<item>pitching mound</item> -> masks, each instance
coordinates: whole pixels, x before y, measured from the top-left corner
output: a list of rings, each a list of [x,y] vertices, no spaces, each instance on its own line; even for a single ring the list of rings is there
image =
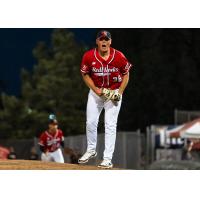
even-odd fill
[[[103,170],[95,166],[83,165],[69,164],[65,163],[63,164],[51,162],[34,161],[28,160],[0,160],[0,170]]]

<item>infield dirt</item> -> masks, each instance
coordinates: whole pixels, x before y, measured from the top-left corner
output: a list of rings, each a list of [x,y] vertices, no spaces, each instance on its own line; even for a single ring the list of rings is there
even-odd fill
[[[49,162],[36,161],[26,160],[0,160],[0,170],[102,170],[102,169],[97,167],[97,166],[84,165],[74,164],[62,163],[64,164],[59,163]],[[112,168],[115,169],[116,171],[116,168]]]

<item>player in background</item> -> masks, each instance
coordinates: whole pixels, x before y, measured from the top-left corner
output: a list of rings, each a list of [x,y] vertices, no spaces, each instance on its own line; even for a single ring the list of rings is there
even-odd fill
[[[58,122],[55,116],[56,115],[51,114],[49,117],[48,130],[47,130],[42,133],[41,134],[39,140],[39,146],[42,153],[41,156],[41,160],[44,161],[49,162],[53,162],[64,163],[64,158],[60,147],[63,147],[64,149],[64,136],[62,130],[58,129]]]
[[[122,95],[128,83],[129,79],[129,71],[132,65],[128,61],[124,55],[119,51],[115,49],[110,47],[112,42],[111,35],[108,31],[104,30],[98,33],[96,40],[97,48],[92,49],[86,52],[83,56],[81,65],[80,69],[83,79],[86,84],[90,89],[88,97],[86,116],[87,118],[86,124],[87,146],[87,150],[85,154],[79,159],[79,163],[86,163],[90,159],[97,156],[96,148],[97,142],[97,128],[100,114],[103,109],[105,109],[105,148],[103,156],[103,160],[98,167],[105,168],[113,168],[112,159],[113,155],[115,146],[116,135],[117,121],[122,101]]]

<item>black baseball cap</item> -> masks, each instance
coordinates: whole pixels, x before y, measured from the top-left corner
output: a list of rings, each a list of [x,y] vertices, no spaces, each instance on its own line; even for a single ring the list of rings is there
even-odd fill
[[[111,39],[111,35],[110,32],[109,32],[105,30],[102,30],[98,32],[97,35],[97,39],[102,38],[107,38]]]
[[[55,119],[50,119],[49,122],[49,124],[58,125],[58,121]]]

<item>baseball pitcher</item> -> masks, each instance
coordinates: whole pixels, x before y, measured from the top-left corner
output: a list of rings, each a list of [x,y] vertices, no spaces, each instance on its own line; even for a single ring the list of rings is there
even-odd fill
[[[97,156],[96,148],[97,142],[97,128],[100,114],[103,109],[105,109],[105,148],[103,156],[103,161],[99,165],[99,167],[104,168],[113,168],[112,159],[115,147],[116,133],[117,121],[122,101],[122,95],[128,83],[129,79],[129,71],[132,65],[128,61],[124,55],[119,51],[115,49],[110,47],[112,42],[111,35],[108,31],[103,30],[98,33],[96,40],[97,48],[87,51],[83,56],[81,65],[80,69],[83,79],[86,84],[90,89],[88,97],[86,116],[87,116],[86,126],[87,144],[87,150],[85,154],[79,159],[79,163],[86,163],[90,159]]]

